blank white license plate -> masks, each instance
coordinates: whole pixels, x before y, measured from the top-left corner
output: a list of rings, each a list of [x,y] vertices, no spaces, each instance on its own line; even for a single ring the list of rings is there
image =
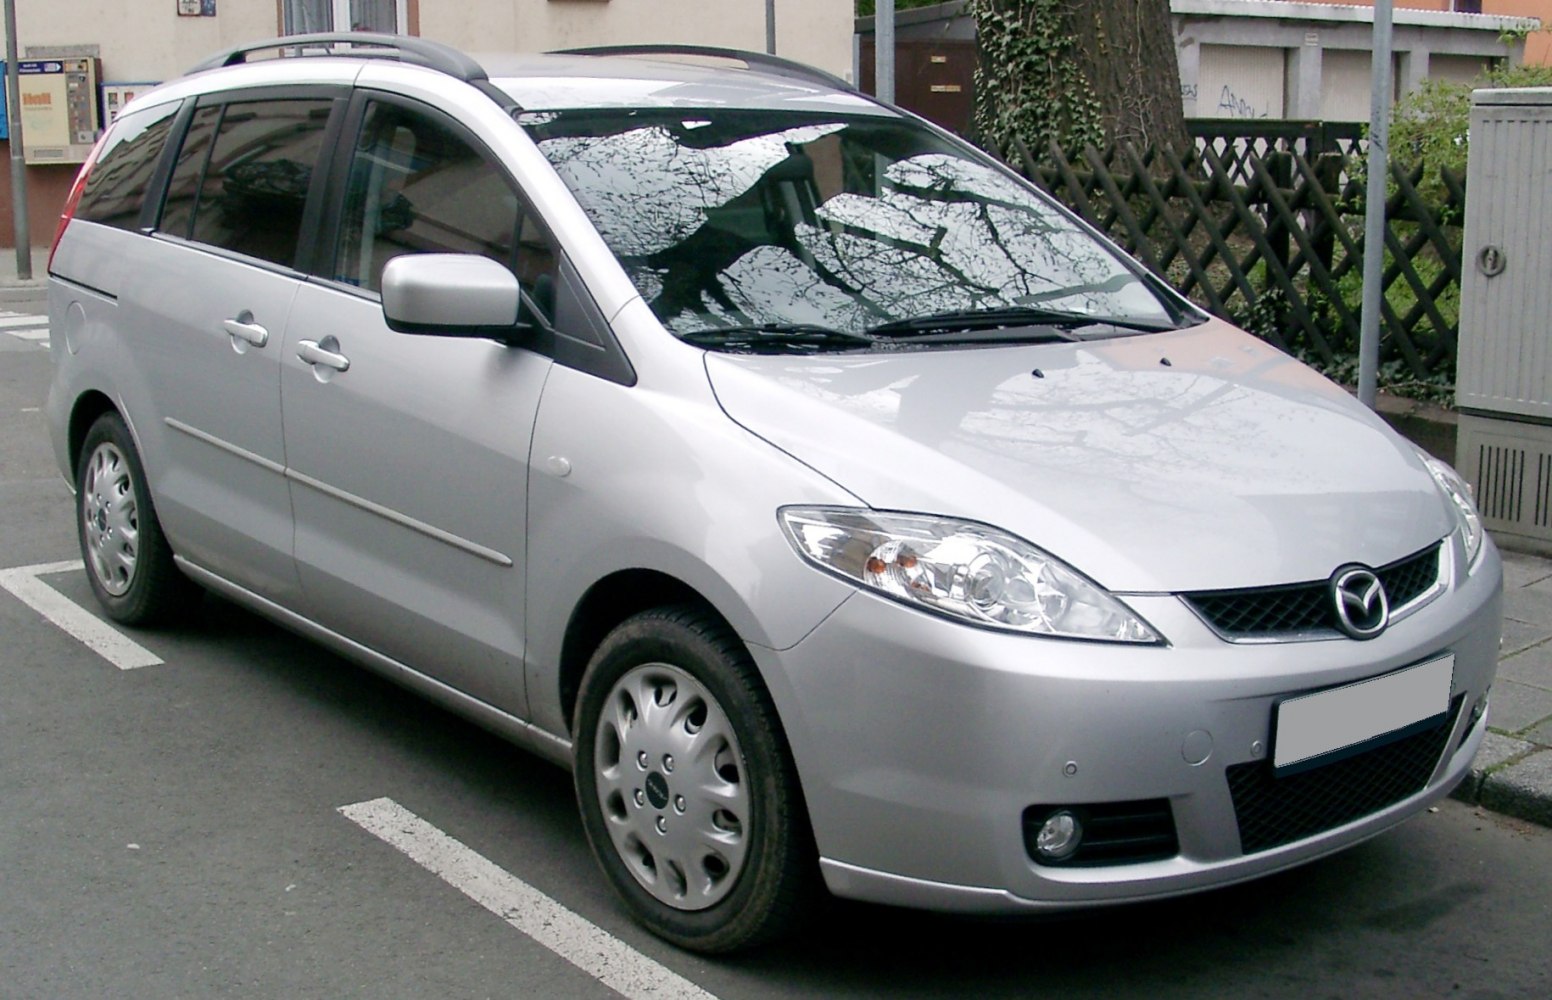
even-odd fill
[[[1273,764],[1279,774],[1313,767],[1384,742],[1395,740],[1443,721],[1447,711],[1452,684],[1454,658],[1452,654],[1365,681],[1283,701],[1276,707]]]

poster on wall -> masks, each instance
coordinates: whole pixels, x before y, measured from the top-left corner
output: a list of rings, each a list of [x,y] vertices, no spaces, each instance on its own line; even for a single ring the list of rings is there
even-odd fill
[[[98,135],[98,80],[97,60],[89,58],[63,58],[18,61],[19,92],[19,113],[24,135],[24,159],[27,164],[83,163]]]
[[[135,98],[158,85],[152,82],[106,82],[101,85],[101,100],[102,124],[105,126],[115,121],[123,107]]]

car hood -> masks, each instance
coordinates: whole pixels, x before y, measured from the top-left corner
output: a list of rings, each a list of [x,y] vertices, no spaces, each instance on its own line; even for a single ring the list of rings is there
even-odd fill
[[[775,356],[707,354],[707,371],[718,400],[732,420],[823,474],[875,509],[917,511],[985,522],[1022,536],[1117,592],[1154,592],[1247,587],[1326,578],[1343,563],[1383,565],[1439,540],[1453,528],[1453,517],[1416,452],[1369,410],[1314,370],[1216,319],[1186,330],[1089,342],[857,355]]]

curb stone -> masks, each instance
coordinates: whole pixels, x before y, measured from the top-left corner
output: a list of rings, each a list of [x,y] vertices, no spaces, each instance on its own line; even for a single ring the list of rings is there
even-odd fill
[[[1479,804],[1484,783],[1490,775],[1502,770],[1539,749],[1536,745],[1523,740],[1489,731],[1485,736],[1468,773],[1451,794],[1451,797],[1471,804]]]
[[[1509,766],[1489,772],[1481,783],[1479,801],[1485,808],[1547,826],[1552,827],[1552,750],[1539,748]]]

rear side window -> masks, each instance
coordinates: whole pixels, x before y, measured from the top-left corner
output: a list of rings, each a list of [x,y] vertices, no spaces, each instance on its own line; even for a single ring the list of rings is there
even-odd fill
[[[204,108],[196,116],[173,174],[162,229],[195,241],[286,266],[294,265],[300,236],[303,211],[332,106],[326,98],[236,103],[226,105],[212,131]]]
[[[151,177],[159,160],[179,106],[176,101],[121,116],[114,125],[106,143],[90,173],[75,217],[129,231],[137,228]]]

